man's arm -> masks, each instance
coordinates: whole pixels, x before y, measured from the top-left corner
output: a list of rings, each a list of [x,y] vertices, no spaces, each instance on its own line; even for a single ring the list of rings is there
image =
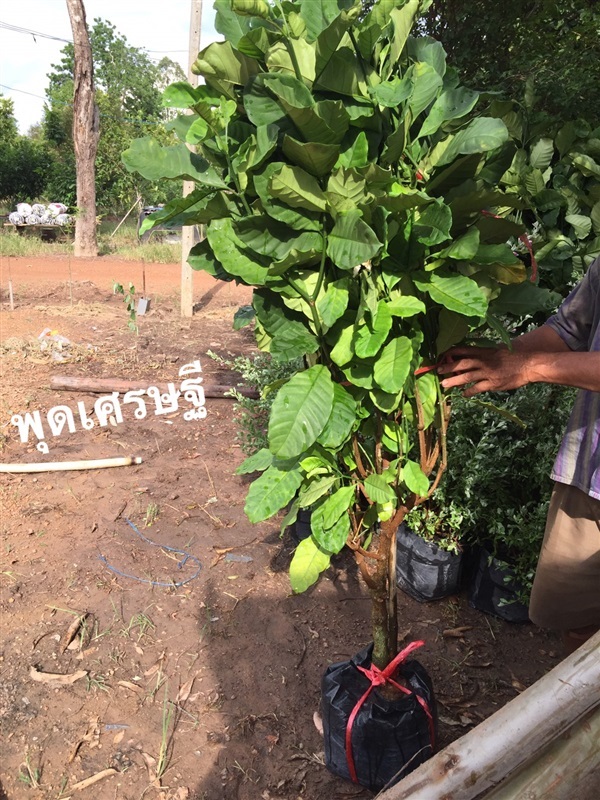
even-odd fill
[[[442,381],[443,388],[468,386],[463,395],[469,397],[481,392],[511,390],[530,383],[539,382],[564,385],[600,392],[600,352],[572,352],[553,327],[543,326],[513,340],[513,350],[476,348],[472,347],[454,348],[447,353],[444,361],[438,368],[438,374],[449,376]]]

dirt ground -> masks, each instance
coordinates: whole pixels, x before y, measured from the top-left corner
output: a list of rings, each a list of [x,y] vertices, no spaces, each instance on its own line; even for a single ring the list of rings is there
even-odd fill
[[[323,764],[323,742],[312,721],[319,705],[320,679],[327,664],[349,658],[369,641],[369,602],[350,561],[339,557],[326,578],[302,596],[292,596],[286,574],[294,544],[289,532],[281,539],[276,521],[252,526],[242,513],[248,478],[233,475],[243,456],[236,442],[231,399],[208,399],[206,420],[185,421],[181,412],[135,420],[129,406],[123,423],[49,437],[49,455],[20,440],[10,416],[65,405],[76,411],[79,400],[89,412],[97,396],[49,389],[51,375],[132,379],[148,383],[177,381],[179,367],[200,358],[206,384],[236,381],[206,356],[207,348],[222,354],[252,351],[251,331],[232,331],[233,311],[249,300],[248,290],[195,275],[196,316],[183,320],[178,313],[179,265],[146,265],[146,287],[152,302],[149,313],[140,318],[139,337],[128,330],[123,298],[112,294],[112,280],[141,285],[141,264],[98,260],[4,259],[1,277],[2,393],[0,403],[1,462],[61,461],[131,455],[143,458],[141,465],[109,469],[1,476],[2,536],[0,579],[0,734],[3,750],[1,799],[89,797],[95,800],[281,800],[372,797],[369,792],[330,775]],[[400,627],[407,640],[425,639],[419,658],[431,674],[440,706],[440,746],[446,745],[510,700],[560,660],[556,637],[530,625],[514,626],[470,609],[464,595],[423,606],[401,594]],[[37,337],[47,327],[72,342],[58,357],[41,350]],[[42,672],[72,676],[73,683],[44,682]],[[81,789],[76,784],[106,771],[96,783]],[[10,276],[16,310],[10,311],[7,289]]]

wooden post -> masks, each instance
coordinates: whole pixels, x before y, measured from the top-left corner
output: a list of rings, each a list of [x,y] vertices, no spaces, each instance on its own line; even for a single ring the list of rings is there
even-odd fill
[[[73,136],[76,164],[77,204],[78,212],[76,218],[74,251],[75,257],[94,257],[98,255],[96,225],[95,163],[99,137],[99,116],[94,94],[92,50],[87,29],[83,0],[66,0],[72,29],[74,44],[74,90],[73,113]]]
[[[181,317],[193,317],[193,270],[187,262],[190,251],[194,243],[194,226],[183,226],[182,231],[181,293]],[[191,72],[191,67],[197,57],[200,47],[202,10],[202,0],[191,0],[191,11],[188,60],[188,81],[194,86],[198,86],[198,76]],[[193,191],[195,185],[193,181],[183,181],[183,196],[185,197]]]
[[[504,786],[526,767],[535,773],[535,762],[568,731],[583,725],[581,731],[584,737],[600,705],[600,632],[593,637],[529,688],[471,731],[420,766],[397,784],[378,796],[379,800],[482,800],[489,797],[516,800],[521,800],[525,797],[588,800],[587,796],[578,795],[574,784],[572,794],[496,794],[493,789]],[[580,782],[598,773],[600,756],[597,741],[587,749],[588,756],[578,768]],[[566,781],[570,767],[568,761],[562,765]],[[541,759],[538,771],[541,775]]]

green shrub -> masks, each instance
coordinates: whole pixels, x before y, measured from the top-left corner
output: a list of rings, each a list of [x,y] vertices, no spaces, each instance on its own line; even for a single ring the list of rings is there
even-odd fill
[[[456,397],[453,404],[452,422],[448,432],[449,463],[445,482],[436,495],[437,502],[449,509],[459,508],[463,516],[461,528],[463,542],[467,544],[488,544],[493,555],[511,565],[528,596],[544,532],[547,509],[552,487],[550,473],[571,409],[575,390],[543,384],[533,384],[513,392],[488,395],[485,401]],[[502,408],[502,415],[494,407]]]
[[[303,366],[301,359],[295,359],[289,362],[277,362],[267,353],[256,353],[250,356],[238,356],[230,358],[224,358],[209,350],[207,354],[218,364],[239,373],[245,386],[258,391],[259,398],[247,398],[234,389],[229,394],[237,399],[234,408],[234,419],[238,428],[236,438],[244,454],[249,456],[268,446],[267,431],[270,412],[278,387]]]

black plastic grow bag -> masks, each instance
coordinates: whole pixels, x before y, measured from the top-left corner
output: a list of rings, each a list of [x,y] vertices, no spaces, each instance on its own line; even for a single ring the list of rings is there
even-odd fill
[[[528,608],[516,598],[519,588],[512,571],[505,563],[492,556],[486,548],[481,547],[469,588],[469,603],[472,607],[484,612],[498,617],[508,622],[521,623],[529,621]]]
[[[435,700],[431,681],[424,667],[416,660],[404,660],[424,642],[414,642],[401,652],[385,670],[381,671],[371,665],[372,645],[360,652],[351,660],[331,665],[325,673],[322,682],[322,708],[326,766],[334,774],[377,791],[396,782],[429,758],[434,752],[437,727]],[[401,676],[407,683],[406,693],[394,700],[386,699],[376,687],[384,682],[393,683],[394,676]]]
[[[397,552],[396,575],[398,587],[415,599],[421,602],[439,599],[459,592],[460,586],[462,563],[462,554],[451,553],[417,535],[403,523],[399,527],[397,533]]]

